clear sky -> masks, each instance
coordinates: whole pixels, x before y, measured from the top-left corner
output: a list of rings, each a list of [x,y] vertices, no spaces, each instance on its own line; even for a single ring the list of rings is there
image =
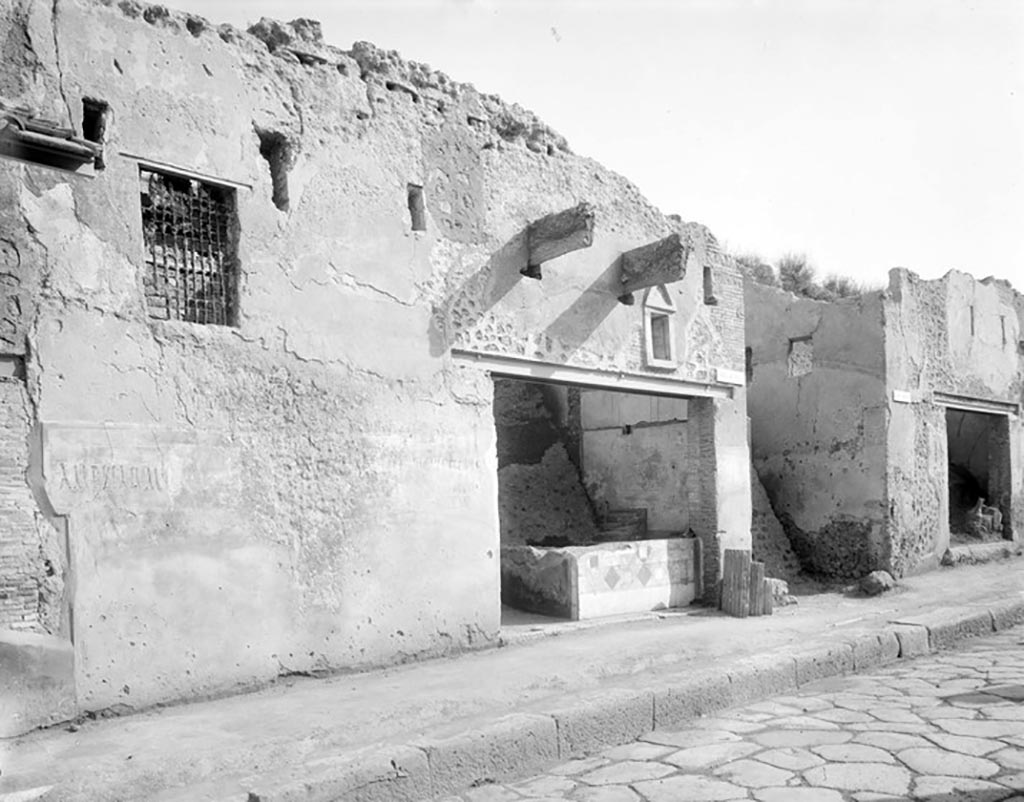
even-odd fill
[[[787,251],[806,253],[822,274],[838,273],[881,284],[891,266],[904,266],[930,278],[957,267],[981,277],[993,274],[1024,288],[1024,0],[504,0],[171,0],[169,5],[241,27],[263,16],[286,20],[302,16],[321,20],[327,42],[347,49],[356,40],[368,40],[530,108],[567,138],[572,148],[629,177],[661,210],[704,223],[734,252],[755,252],[772,261]]]

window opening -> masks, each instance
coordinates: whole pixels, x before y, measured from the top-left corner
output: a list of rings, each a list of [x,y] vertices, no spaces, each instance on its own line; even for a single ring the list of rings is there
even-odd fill
[[[714,278],[711,266],[704,266],[703,271],[703,279],[704,301],[705,305],[717,305],[718,301],[714,291]]]
[[[646,361],[649,367],[676,368],[675,339],[675,306],[664,284],[649,289],[644,300],[644,333]]]
[[[658,360],[671,360],[671,351],[669,341],[669,316],[666,314],[651,314],[652,353],[653,357]]]
[[[105,102],[89,98],[83,98],[83,120],[82,127],[84,139],[101,146],[94,158],[94,167],[102,170],[105,166],[104,154],[102,148],[106,141],[109,113],[109,105]]]
[[[292,158],[291,147],[286,137],[281,133],[256,129],[260,144],[260,154],[269,165],[272,184],[272,200],[277,209],[287,212],[290,205],[288,183],[288,173],[292,165]]]
[[[424,194],[423,187],[419,185],[409,184],[407,190],[407,199],[413,231],[426,231],[426,218]]]
[[[235,325],[237,313],[237,232],[234,189],[143,167],[140,171],[140,197],[147,272],[144,280],[148,313],[153,318],[205,324]]]

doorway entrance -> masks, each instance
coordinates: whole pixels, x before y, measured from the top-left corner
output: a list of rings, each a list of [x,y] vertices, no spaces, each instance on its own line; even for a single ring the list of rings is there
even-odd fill
[[[494,407],[497,448],[503,628],[536,620],[522,613],[574,620],[687,605],[697,594],[699,548],[689,526],[691,510],[702,502],[699,475],[700,443],[691,430],[689,399],[508,378],[494,377]]]
[[[953,545],[1004,539],[1012,533],[1009,416],[952,408],[946,408],[946,423],[948,461],[949,519],[950,538]]]

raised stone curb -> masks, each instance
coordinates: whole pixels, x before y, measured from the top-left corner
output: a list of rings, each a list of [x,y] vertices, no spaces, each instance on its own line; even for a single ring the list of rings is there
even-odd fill
[[[547,715],[513,714],[479,728],[441,739],[424,738],[412,744],[426,753],[431,777],[431,788],[435,796],[453,793],[477,784],[509,780],[543,770],[559,759],[558,734],[555,718]]]
[[[654,690],[654,728],[667,728],[680,725],[699,717],[726,708],[732,704],[732,689],[730,679],[726,672],[714,670],[699,670],[674,679],[664,679]]]
[[[342,799],[352,802],[412,802],[431,798],[434,794],[431,779],[431,772],[426,753],[414,747],[400,746],[349,756],[311,761],[292,771],[287,779],[265,780],[245,784],[250,788],[246,802],[331,802]]]
[[[886,646],[892,646],[887,640],[884,645],[880,633],[870,632],[852,633],[844,637],[844,641],[851,647],[853,662],[853,671],[860,672],[887,662],[888,653],[891,649],[887,650]],[[899,653],[898,641],[893,637],[895,644],[895,654],[892,659],[897,658]]]
[[[907,626],[894,626],[889,629],[897,639],[900,659],[907,659],[930,654],[928,631],[925,626],[915,625]]]
[[[558,750],[561,758],[584,754],[608,746],[618,745],[635,739],[654,728],[654,691],[609,690],[578,701],[573,705],[562,708],[546,709],[545,713],[553,717],[557,727]]]
[[[1008,599],[985,605],[992,617],[992,623],[995,631],[1001,631],[1024,623],[1024,597],[1013,599]]]
[[[796,662],[792,656],[771,654],[767,654],[743,659],[733,663],[728,672],[731,693],[730,706],[753,702],[775,694],[789,692],[798,686],[796,666]]]
[[[815,680],[830,677],[840,674],[851,673],[854,669],[854,655],[852,646],[848,643],[827,643],[810,647],[795,654],[797,684],[802,685]]]
[[[994,630],[993,617],[987,607],[949,608],[942,608],[919,615],[901,618],[893,623],[904,625],[919,626],[927,629],[929,650],[934,651],[951,648],[961,639],[990,633]]]
[[[1024,623],[1024,595],[987,604],[937,610],[900,618],[881,630],[846,633],[791,654],[761,654],[735,661],[720,669],[704,669],[661,678],[657,684],[640,690],[619,688],[594,692],[558,708],[545,708],[542,713],[514,714],[487,725],[449,737],[423,738],[412,744],[351,759],[342,758],[306,764],[292,779],[265,785],[252,783],[249,798],[239,797],[239,802],[321,802],[338,799],[366,802],[425,800],[464,791],[471,787],[512,780],[544,771],[549,766],[607,746],[630,742],[652,730],[675,728],[733,706],[788,692],[813,681],[856,672],[952,647],[962,640]]]

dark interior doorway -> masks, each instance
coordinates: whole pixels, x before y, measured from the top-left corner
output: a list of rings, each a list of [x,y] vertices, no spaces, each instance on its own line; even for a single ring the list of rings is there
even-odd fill
[[[1009,420],[1007,416],[949,408],[946,412],[948,457],[949,521],[951,541],[958,544],[1002,539],[1011,531],[1010,508],[1010,471]]]

